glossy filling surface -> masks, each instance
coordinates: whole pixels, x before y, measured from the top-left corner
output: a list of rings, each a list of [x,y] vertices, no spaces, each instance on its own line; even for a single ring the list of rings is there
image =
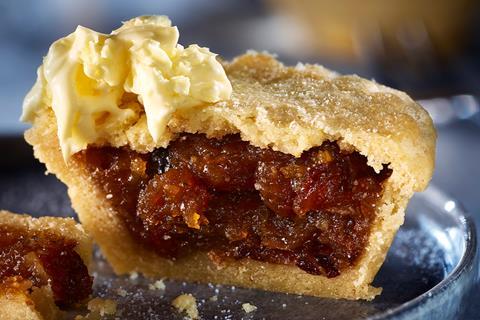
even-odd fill
[[[74,249],[77,245],[76,241],[67,239],[46,231],[30,231],[12,226],[0,225],[0,283],[8,284],[14,278],[16,283],[22,279],[31,281],[32,285],[38,287],[50,284],[56,304],[60,306],[67,306],[85,299],[92,293],[92,285],[93,279],[89,276],[88,271],[81,258]]]
[[[295,265],[311,274],[334,277],[355,264],[364,251],[375,215],[375,206],[383,193],[383,183],[392,173],[386,166],[379,174],[368,166],[366,158],[358,153],[341,151],[335,142],[328,142],[304,152],[300,158],[267,149],[261,149],[241,140],[238,135],[229,135],[219,139],[210,139],[201,134],[183,134],[166,149],[158,149],[149,154],[140,154],[126,148],[92,147],[75,155],[76,160],[85,164],[97,184],[104,190],[106,201],[110,201],[134,237],[163,257],[174,259],[198,250],[206,252],[215,263],[221,264],[230,259],[248,258],[278,264]]]

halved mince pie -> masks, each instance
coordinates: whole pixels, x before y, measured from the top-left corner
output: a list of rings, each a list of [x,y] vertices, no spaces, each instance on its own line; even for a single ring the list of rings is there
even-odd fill
[[[222,64],[232,88],[231,96],[214,102],[204,101],[188,107],[169,108],[164,128],[152,127],[151,112],[157,105],[143,106],[151,101],[145,94],[127,90],[118,99],[118,110],[133,110],[133,119],[108,123],[109,132],[104,134],[110,114],[96,115],[97,137],[72,155],[63,154],[57,131],[58,111],[53,112],[48,103],[27,117],[34,125],[25,135],[40,160],[67,185],[72,204],[85,228],[91,233],[118,275],[135,271],[149,275],[196,281],[220,283],[326,297],[370,300],[382,290],[370,286],[404,217],[404,210],[412,194],[425,188],[433,172],[435,133],[429,115],[405,94],[355,76],[343,76],[316,65],[284,66],[268,54],[249,53]]]
[[[0,319],[44,320],[57,319],[62,315],[59,308],[67,307],[81,302],[88,298],[92,291],[92,279],[88,272],[88,267],[91,257],[92,242],[83,230],[73,219],[45,217],[39,218],[33,218],[29,216],[0,211]]]

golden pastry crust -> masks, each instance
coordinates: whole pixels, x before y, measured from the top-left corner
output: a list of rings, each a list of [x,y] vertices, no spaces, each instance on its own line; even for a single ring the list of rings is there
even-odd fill
[[[51,320],[58,319],[61,314],[61,312],[55,304],[52,292],[50,286],[36,287],[32,287],[31,281],[25,280],[18,280],[13,277],[0,284],[0,319],[25,320]],[[75,249],[87,266],[91,262],[92,240],[84,231],[81,225],[77,224],[72,218],[45,217],[37,218],[22,214],[17,214],[6,211],[0,210],[0,225],[15,228],[24,228],[27,232],[47,230],[62,237],[75,240],[78,244]]]
[[[11,226],[15,228],[21,228],[27,231],[47,231],[66,239],[72,239],[78,243],[75,250],[80,256],[87,267],[91,262],[92,244],[93,246],[92,240],[88,234],[84,231],[83,227],[72,218],[65,218],[42,216],[44,217],[35,218],[26,214],[18,214],[3,210],[0,210],[0,225],[5,226]]]
[[[28,294],[22,291],[14,292],[13,291],[6,293],[0,293],[0,319],[23,320],[44,320],[44,317],[36,310],[34,302],[28,297]]]
[[[21,320],[54,320],[58,319],[62,316],[62,312],[55,304],[52,291],[50,287],[46,286],[40,288],[36,287],[31,288],[31,282],[27,280],[22,280],[18,281],[14,278],[10,278],[4,283],[0,283],[0,319]]]
[[[26,140],[34,147],[36,157],[46,164],[48,169],[66,184],[73,205],[87,231],[92,234],[116,272],[120,274],[136,271],[152,276],[163,276],[194,281],[223,283],[279,291],[335,298],[371,299],[381,291],[370,284],[381,265],[396,232],[403,221],[405,207],[413,192],[425,188],[433,172],[435,140],[436,135],[431,120],[426,112],[405,94],[354,76],[340,76],[320,66],[308,65],[286,67],[268,55],[252,53],[237,58],[230,63],[224,63],[227,74],[233,86],[232,99],[175,114],[170,122],[163,147],[180,132],[202,132],[211,137],[220,137],[229,133],[240,133],[242,138],[259,147],[268,147],[298,156],[304,151],[321,144],[326,140],[337,140],[342,148],[355,149],[367,156],[369,165],[379,171],[384,163],[393,170],[392,176],[385,182],[384,193],[377,205],[376,215],[365,252],[355,267],[334,278],[312,275],[292,266],[269,264],[247,259],[231,262],[219,270],[203,252],[173,262],[160,257],[134,241],[82,164],[72,161],[64,163],[56,136],[56,121],[50,109],[39,112],[32,128],[25,133]],[[132,149],[146,152],[156,147],[148,134],[141,116],[138,124],[125,132],[128,139],[111,139],[105,143],[115,146],[128,144]]]

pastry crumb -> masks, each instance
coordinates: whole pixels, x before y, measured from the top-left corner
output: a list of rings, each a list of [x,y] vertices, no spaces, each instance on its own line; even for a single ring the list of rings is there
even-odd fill
[[[91,312],[84,316],[77,315],[74,320],[98,320],[102,319],[106,315],[115,315],[117,311],[117,302],[113,300],[109,299],[98,298],[94,298],[89,301],[87,305],[87,309]]]
[[[126,289],[120,288],[116,290],[117,295],[122,296],[120,297],[125,297],[127,295],[127,291],[125,290]]]
[[[172,306],[176,308],[180,313],[185,313],[188,317],[190,319],[199,319],[199,317],[196,300],[194,296],[191,294],[182,294],[175,298],[172,302]]]
[[[130,273],[130,277],[129,275],[130,280],[136,280],[138,277],[139,276],[137,272],[134,272]]]
[[[213,296],[208,299],[213,302],[218,301],[218,296],[216,295]]]
[[[244,303],[243,302],[242,307],[245,312],[245,313],[249,313],[253,312],[257,310],[257,307],[255,305],[248,303]]]
[[[108,315],[113,315],[116,313],[117,303],[116,301],[110,299],[94,298],[88,302],[87,308],[92,312],[98,312],[101,316]]]
[[[156,281],[152,284],[149,284],[149,290],[165,290],[166,288],[166,286],[162,279]]]

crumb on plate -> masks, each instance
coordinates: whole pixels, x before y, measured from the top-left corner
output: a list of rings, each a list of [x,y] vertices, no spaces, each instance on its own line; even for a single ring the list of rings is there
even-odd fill
[[[166,288],[166,286],[163,280],[164,279],[161,279],[156,281],[152,284],[149,284],[149,290],[165,290]]]
[[[172,306],[176,308],[180,313],[184,312],[190,319],[199,319],[199,317],[196,300],[194,296],[191,294],[182,294],[175,298],[172,302]]]
[[[137,272],[134,272],[130,273],[130,277],[129,275],[130,280],[136,280],[138,277],[139,276]]]
[[[127,291],[126,290],[122,288],[118,288],[116,291],[117,295],[122,296],[120,297],[125,297],[127,295]]]
[[[248,303],[244,303],[243,302],[242,307],[246,314],[247,313],[253,312],[257,310],[257,307],[255,305]]]
[[[106,315],[115,315],[117,311],[117,302],[113,300],[107,299],[97,298],[93,298],[88,302],[87,307],[90,312],[84,316],[76,316],[74,320],[98,320],[102,319]]]

